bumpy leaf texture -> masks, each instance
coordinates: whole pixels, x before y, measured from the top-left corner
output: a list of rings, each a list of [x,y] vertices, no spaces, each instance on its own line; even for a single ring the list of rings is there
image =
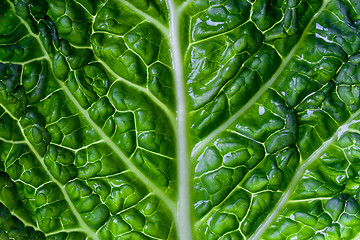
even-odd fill
[[[137,240],[148,239],[211,240],[360,239],[360,2],[356,0],[46,0],[0,0],[0,239],[31,240]]]

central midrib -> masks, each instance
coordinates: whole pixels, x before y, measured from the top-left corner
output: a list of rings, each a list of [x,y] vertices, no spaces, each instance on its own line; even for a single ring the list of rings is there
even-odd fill
[[[167,2],[170,13],[170,23],[169,27],[170,33],[170,47],[172,55],[174,81],[175,85],[175,90],[177,109],[176,130],[176,150],[178,187],[176,223],[178,236],[178,240],[192,240],[193,238],[192,220],[191,213],[192,206],[191,195],[191,179],[192,177],[190,169],[190,154],[188,142],[187,106],[185,86],[184,75],[184,68],[182,60],[182,54],[180,40],[180,30],[179,21],[178,21],[185,6],[177,6],[172,0],[168,0]]]

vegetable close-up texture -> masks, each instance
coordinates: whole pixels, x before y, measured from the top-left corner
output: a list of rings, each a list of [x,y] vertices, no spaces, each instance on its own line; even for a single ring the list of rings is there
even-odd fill
[[[325,240],[360,239],[360,1],[355,0],[24,0],[0,0],[0,240],[212,240],[273,240],[300,239]]]

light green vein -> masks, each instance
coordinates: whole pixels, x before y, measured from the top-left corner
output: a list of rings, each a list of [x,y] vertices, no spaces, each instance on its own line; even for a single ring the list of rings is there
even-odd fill
[[[148,89],[135,84],[123,78],[116,73],[102,60],[96,57],[95,56],[96,61],[97,61],[112,75],[119,81],[126,83],[129,86],[139,91],[144,93],[162,109],[165,113],[169,119],[171,124],[175,128],[176,123],[176,119],[174,114],[167,106],[151,93]]]
[[[323,4],[321,8],[316,12],[304,30],[300,39],[297,43],[292,49],[287,56],[282,62],[278,69],[272,76],[258,91],[247,103],[236,112],[226,121],[208,135],[208,136],[198,143],[196,145],[193,149],[191,156],[194,159],[196,159],[207,145],[210,142],[218,135],[224,131],[249,109],[270,87],[277,79],[279,76],[287,66],[291,59],[295,54],[300,45],[304,42],[305,38],[308,33],[310,27],[314,21],[324,10],[328,2],[332,0],[326,0]]]
[[[24,141],[16,141],[10,140],[0,137],[0,141],[5,142],[11,144],[23,144],[26,142]]]
[[[86,234],[87,233],[82,230],[84,229],[78,228],[72,228],[70,229],[65,229],[57,231],[56,231],[49,233],[47,233],[43,234],[47,237],[53,236],[57,234],[64,233],[70,233],[77,232],[81,232]]]
[[[116,0],[126,6],[142,17],[147,21],[151,23],[161,31],[165,36],[169,37],[169,30],[166,26],[156,19],[155,18],[140,10],[130,3],[124,0]]]
[[[43,56],[44,57],[34,58],[27,61],[18,62],[14,61],[6,61],[2,60],[1,62],[5,64],[7,63],[10,64],[24,65],[34,62],[44,60],[45,60],[47,59]]]
[[[294,203],[305,202],[320,201],[327,201],[333,198],[331,197],[315,197],[315,198],[299,199],[289,200],[288,203]]]
[[[25,220],[13,210],[7,209],[10,211],[11,215],[15,216],[17,218],[23,223],[25,227],[29,227],[34,229],[36,231],[41,231],[41,229],[37,227],[37,226],[30,223]],[[6,207],[7,207],[5,203],[4,202],[0,200],[0,203],[4,205]]]
[[[305,161],[300,165],[296,171],[296,173],[289,184],[287,188],[276,205],[270,213],[263,222],[249,239],[250,240],[255,240],[260,239],[263,233],[267,230],[270,225],[275,219],[288,201],[289,197],[293,193],[295,189],[302,177],[307,167],[321,156],[328,148],[330,146],[344,134],[348,129],[350,125],[354,123],[354,119],[360,115],[360,108],[341,126],[337,130],[330,139],[326,141]]]
[[[64,91],[66,95],[81,113],[90,125],[99,135],[108,146],[119,156],[132,172],[160,198],[168,207],[171,212],[175,214],[176,210],[176,206],[174,202],[156,185],[140,171],[122,151],[105,133],[91,118],[86,110],[82,108],[80,104],[72,94],[71,92],[63,82],[59,80],[56,80],[60,86]]]

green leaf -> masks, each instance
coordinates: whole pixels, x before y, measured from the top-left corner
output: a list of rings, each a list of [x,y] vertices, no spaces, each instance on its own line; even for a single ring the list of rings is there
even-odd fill
[[[94,240],[141,239],[187,240],[290,239],[358,239],[360,235],[360,19],[360,4],[354,0],[137,0],[2,0],[0,4],[0,239]]]

